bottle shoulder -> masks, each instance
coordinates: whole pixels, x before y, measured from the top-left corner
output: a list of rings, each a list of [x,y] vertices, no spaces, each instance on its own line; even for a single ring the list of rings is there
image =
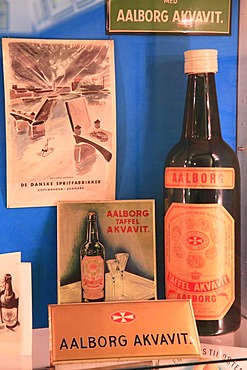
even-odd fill
[[[90,241],[92,242],[87,242],[82,245],[81,248],[80,252],[81,256],[92,256],[103,255],[104,253],[105,248],[104,248],[103,244],[102,244],[98,241]]]
[[[18,299],[18,298],[14,292],[13,294],[9,296],[7,295],[2,295],[1,298],[1,306],[4,307],[8,307],[15,306]]]
[[[166,160],[165,167],[206,167],[233,167],[239,169],[238,159],[236,154],[232,148],[222,139],[220,140],[180,140],[170,151],[167,156]]]

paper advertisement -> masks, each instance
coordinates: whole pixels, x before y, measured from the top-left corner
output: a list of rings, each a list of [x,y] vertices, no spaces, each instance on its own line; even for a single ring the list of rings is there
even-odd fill
[[[76,303],[81,302],[84,296],[90,301],[94,300],[91,295],[98,293],[96,300],[100,299],[102,301],[156,299],[156,261],[154,207],[154,200],[123,200],[125,201],[93,202],[58,202],[58,303]],[[88,238],[87,221],[89,214],[97,215],[98,237],[105,255],[96,256],[92,263],[87,265],[87,274],[82,276],[82,247]],[[102,263],[103,271],[97,272]],[[89,256],[84,256],[86,261],[90,261]],[[96,290],[101,289],[102,294]]]
[[[115,181],[116,171],[115,142],[116,134],[115,101],[114,45],[112,40],[85,40],[43,40],[13,39],[2,39],[3,47],[7,155],[7,207],[53,206],[59,200],[91,199],[104,200],[115,199]]]

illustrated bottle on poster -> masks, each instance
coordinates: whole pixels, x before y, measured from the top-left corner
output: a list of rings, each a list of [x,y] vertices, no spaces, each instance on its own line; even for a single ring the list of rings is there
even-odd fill
[[[166,159],[164,176],[165,190],[165,268],[166,298],[185,299],[191,299],[198,328],[199,335],[215,335],[235,331],[240,324],[240,171],[236,154],[228,144],[222,139],[215,81],[215,74],[218,70],[217,50],[206,49],[185,51],[185,72],[188,76],[187,91],[182,134],[180,140],[171,150]]]
[[[99,238],[98,231],[97,216],[96,212],[89,212],[87,216],[87,234],[85,243],[81,246],[80,253],[81,276],[82,294],[82,302],[100,302],[105,300],[105,250],[104,246],[100,243]]]
[[[4,325],[8,328],[13,328],[17,326],[18,324],[18,307],[19,299],[17,298],[12,286],[12,278],[11,274],[5,274],[4,279],[4,289],[1,293],[0,299],[1,315],[1,320]]]

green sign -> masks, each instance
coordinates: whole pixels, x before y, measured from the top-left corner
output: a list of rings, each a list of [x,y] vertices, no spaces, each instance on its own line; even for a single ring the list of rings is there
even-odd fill
[[[231,0],[107,0],[108,22],[108,33],[156,33],[193,34],[229,34],[230,30]]]

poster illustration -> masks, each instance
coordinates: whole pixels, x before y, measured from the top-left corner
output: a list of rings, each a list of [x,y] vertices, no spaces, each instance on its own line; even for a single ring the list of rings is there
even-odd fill
[[[155,233],[154,200],[115,200],[117,201],[81,202],[58,202],[57,208],[58,224],[58,303],[76,303],[93,299],[97,295],[100,301],[131,300],[152,299],[156,298],[156,266]],[[91,243],[90,248],[92,252],[95,239],[98,244],[98,250],[96,258],[89,259],[86,252],[88,239]],[[85,269],[85,261],[90,262]],[[92,222],[96,223],[92,227]]]
[[[114,44],[112,40],[51,40],[3,38],[3,54],[7,155],[7,207],[53,206],[60,200],[110,200],[115,199],[116,151],[115,73],[114,68]]]

